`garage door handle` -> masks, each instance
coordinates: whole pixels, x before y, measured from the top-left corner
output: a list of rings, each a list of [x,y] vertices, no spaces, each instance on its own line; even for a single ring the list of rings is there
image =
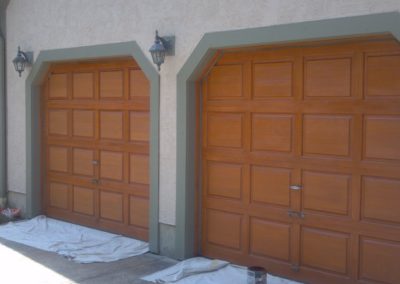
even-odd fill
[[[290,217],[294,217],[303,219],[305,216],[303,212],[294,211],[292,210],[288,210],[288,216]]]
[[[92,184],[99,184],[99,180],[97,179],[92,179]]]
[[[92,164],[94,165],[98,165],[99,163],[99,161],[97,160],[92,160]]]
[[[292,190],[297,191],[302,189],[302,186],[300,185],[291,185],[288,187]]]

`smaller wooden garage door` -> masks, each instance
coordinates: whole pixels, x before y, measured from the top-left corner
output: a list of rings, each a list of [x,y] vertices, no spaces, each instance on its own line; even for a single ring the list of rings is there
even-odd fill
[[[43,179],[45,187],[44,197],[44,208],[48,216],[118,233],[144,240],[148,240],[149,192],[149,83],[144,74],[132,59],[110,61],[56,64],[51,67],[43,87],[42,102],[42,131]]]
[[[271,272],[310,283],[400,283],[400,44],[394,40],[379,37],[360,41],[307,43],[292,46],[225,52],[208,72],[202,83],[202,223],[202,253],[207,256],[226,259],[245,265],[261,265]]]

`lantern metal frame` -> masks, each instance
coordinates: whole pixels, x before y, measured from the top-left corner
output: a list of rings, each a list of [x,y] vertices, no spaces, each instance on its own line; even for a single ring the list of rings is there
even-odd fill
[[[22,72],[24,71],[26,66],[30,66],[32,62],[33,54],[33,52],[25,52],[21,50],[20,46],[18,46],[17,56],[12,60],[15,70],[15,71],[19,73],[19,77],[21,77]],[[18,63],[21,63],[21,69],[20,67]]]
[[[160,66],[164,63],[165,57],[166,56],[171,56],[175,55],[175,36],[162,36],[164,37],[159,36],[158,31],[157,29],[155,32],[155,39],[154,44],[150,47],[149,52],[150,52],[152,57],[153,63],[157,65],[159,72],[160,70]],[[155,56],[156,53],[162,53],[158,61],[155,57]]]

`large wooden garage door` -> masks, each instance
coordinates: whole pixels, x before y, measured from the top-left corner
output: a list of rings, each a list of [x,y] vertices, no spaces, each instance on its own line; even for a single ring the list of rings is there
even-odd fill
[[[97,62],[57,64],[51,67],[43,89],[42,110],[42,142],[44,193],[44,208],[48,216],[123,234],[144,240],[148,240],[149,184],[149,83],[144,74],[132,59]]]
[[[397,41],[380,37],[367,40],[311,43],[287,47],[273,47],[248,51],[233,50],[225,52],[207,73],[202,82],[203,105],[202,116],[202,252],[206,256],[226,259],[245,265],[261,265],[273,273],[313,283],[348,283],[359,282],[400,283],[400,47]]]

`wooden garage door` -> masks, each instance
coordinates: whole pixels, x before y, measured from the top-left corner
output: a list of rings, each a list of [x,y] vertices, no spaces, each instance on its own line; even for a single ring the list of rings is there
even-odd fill
[[[42,110],[42,132],[43,178],[45,187],[44,202],[44,209],[49,216],[130,236],[144,240],[148,240],[149,184],[149,83],[144,74],[132,59],[110,61],[57,64],[51,67],[43,89]]]
[[[245,265],[261,265],[273,273],[312,283],[400,283],[400,48],[399,43],[384,36],[354,41],[334,41],[242,51],[233,50],[223,53],[202,80],[202,253],[207,256],[226,259]]]

